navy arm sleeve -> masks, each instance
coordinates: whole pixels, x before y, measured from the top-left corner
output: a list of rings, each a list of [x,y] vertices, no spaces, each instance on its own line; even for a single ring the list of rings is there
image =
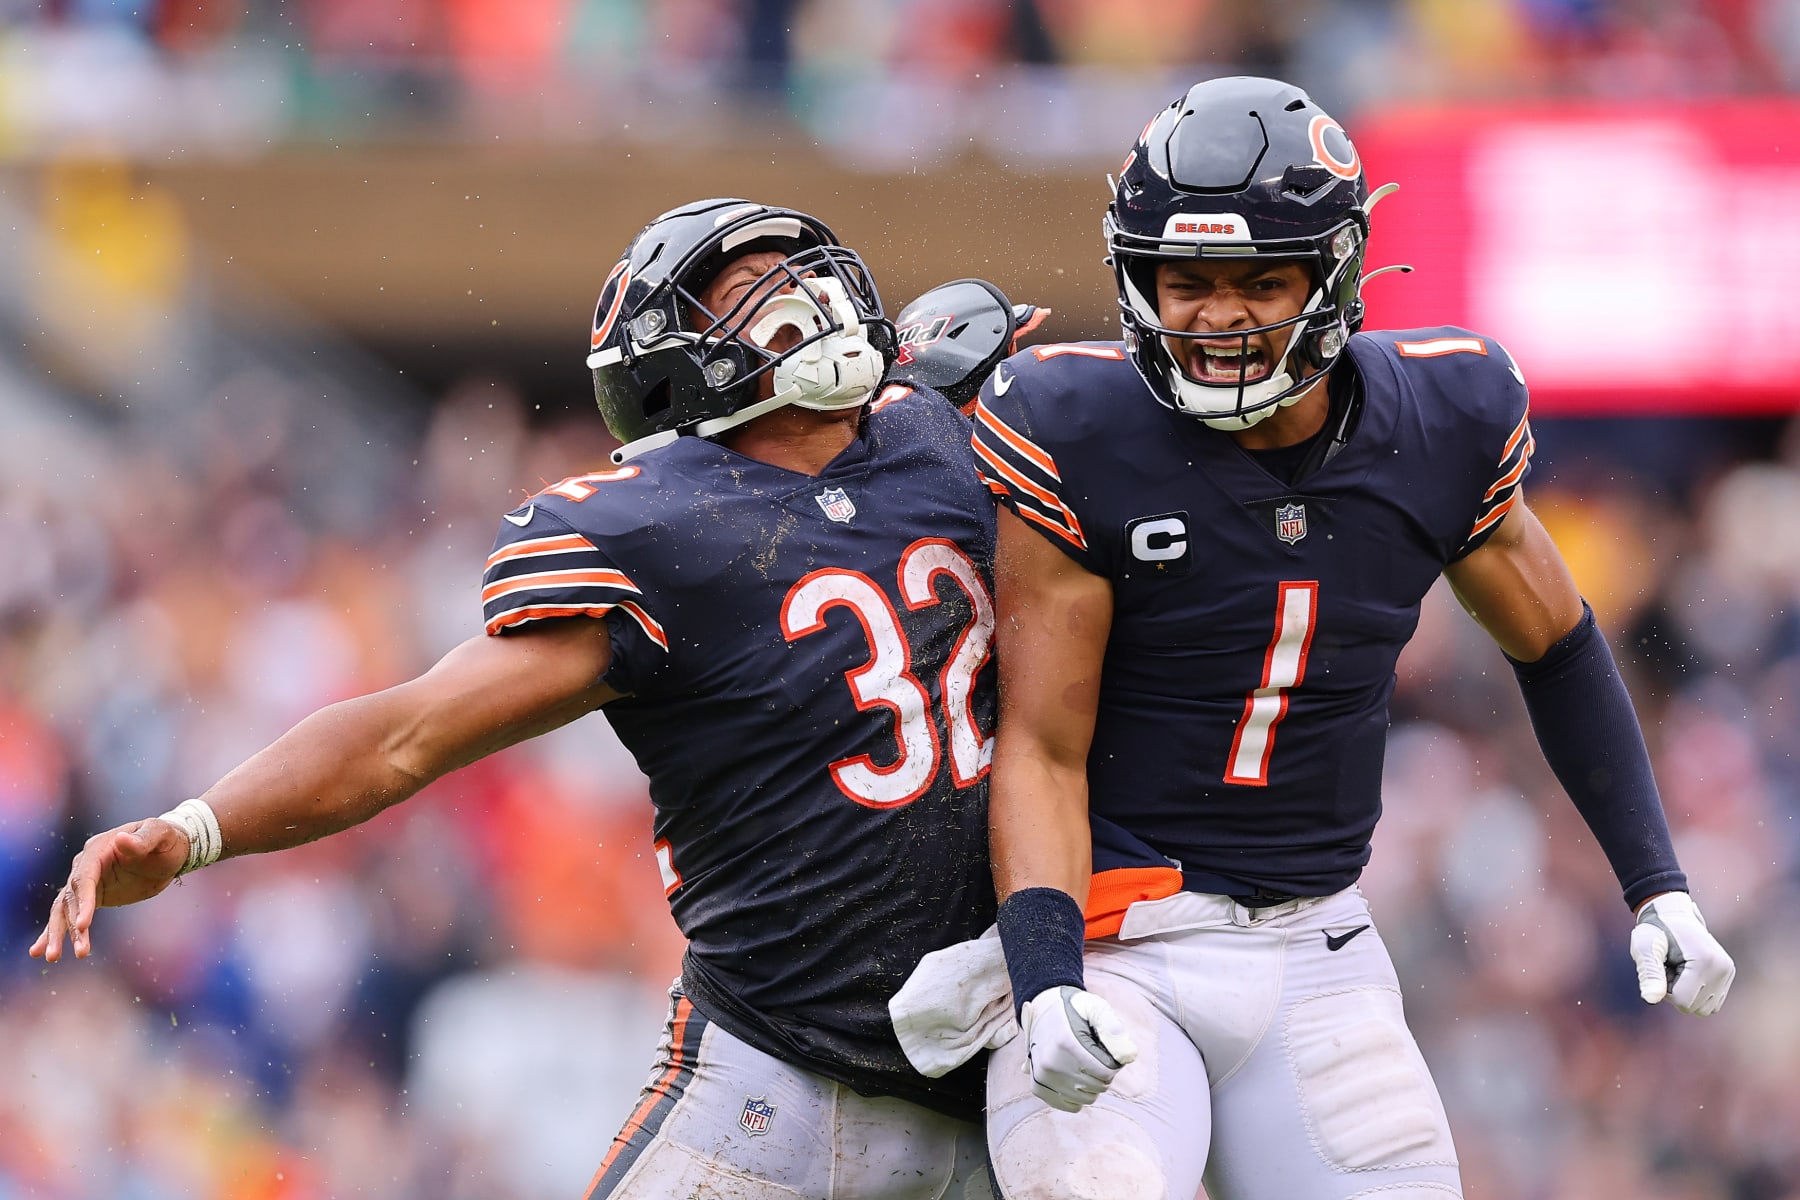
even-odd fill
[[[1540,659],[1526,664],[1511,659],[1538,742],[1550,766],[1598,841],[1622,887],[1626,903],[1634,909],[1661,891],[1687,890],[1687,879],[1679,867],[1637,716],[1608,645],[1584,599],[1582,620]]]

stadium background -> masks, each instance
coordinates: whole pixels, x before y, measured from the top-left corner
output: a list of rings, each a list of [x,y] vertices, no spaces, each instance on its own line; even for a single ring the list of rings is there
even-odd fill
[[[1372,324],[1468,322],[1507,341],[1534,385],[1538,462],[1530,491],[1622,653],[1695,892],[1741,968],[1725,1014],[1705,1023],[1639,1004],[1624,947],[1629,919],[1600,855],[1540,762],[1503,660],[1444,595],[1434,594],[1400,672],[1383,823],[1366,882],[1455,1126],[1472,1199],[1791,1200],[1800,1196],[1800,762],[1800,636],[1799,235],[1800,0],[445,0],[0,0],[0,1198],[261,1199],[578,1196],[645,1073],[680,945],[659,899],[641,780],[597,718],[457,774],[362,830],[296,852],[209,868],[147,906],[101,914],[93,959],[47,970],[24,954],[71,853],[89,832],[173,806],[317,705],[400,680],[479,627],[478,576],[497,515],[531,489],[602,463],[608,447],[581,364],[589,305],[616,252],[649,216],[701,194],[742,194],[816,210],[872,262],[891,308],[939,280],[976,273],[1056,310],[1050,338],[1113,337],[1111,278],[1100,264],[1102,183],[1147,115],[1202,75],[1273,72],[1302,82],[1351,128],[1373,180],[1404,185],[1378,212],[1371,261],[1421,267],[1371,284]]]

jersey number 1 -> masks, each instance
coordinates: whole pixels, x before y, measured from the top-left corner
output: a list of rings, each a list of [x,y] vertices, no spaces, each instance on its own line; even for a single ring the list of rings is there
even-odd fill
[[[868,753],[831,763],[829,770],[837,787],[858,804],[887,809],[910,803],[925,792],[938,769],[940,742],[928,691],[912,671],[912,653],[896,611],[883,589],[864,573],[829,567],[805,576],[787,593],[781,612],[783,636],[789,641],[826,629],[825,612],[836,605],[851,609],[862,625],[872,654],[867,663],[844,674],[859,712],[882,707],[892,712],[898,753],[892,764],[879,767]],[[988,771],[994,741],[977,727],[971,705],[975,678],[988,659],[995,626],[992,601],[973,562],[955,545],[942,539],[921,539],[904,550],[898,568],[899,593],[911,611],[940,603],[935,584],[944,575],[969,597],[973,610],[940,674],[939,682],[954,782],[960,788],[972,784]]]
[[[1315,627],[1319,585],[1317,580],[1279,583],[1274,634],[1266,652],[1260,686],[1249,693],[1233,739],[1224,782],[1241,785],[1266,786],[1277,726],[1288,710],[1288,690],[1301,684]]]

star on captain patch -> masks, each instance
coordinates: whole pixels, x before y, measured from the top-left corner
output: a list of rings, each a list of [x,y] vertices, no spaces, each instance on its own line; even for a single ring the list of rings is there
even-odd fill
[[[1288,504],[1278,506],[1275,511],[1276,535],[1283,542],[1292,546],[1307,535],[1307,524],[1304,504]]]
[[[777,1111],[776,1106],[767,1103],[765,1097],[759,1096],[746,1099],[739,1121],[740,1126],[748,1133],[754,1136],[763,1134],[767,1132]]]
[[[849,523],[856,514],[856,507],[842,488],[828,488],[814,498],[826,516],[834,522]]]

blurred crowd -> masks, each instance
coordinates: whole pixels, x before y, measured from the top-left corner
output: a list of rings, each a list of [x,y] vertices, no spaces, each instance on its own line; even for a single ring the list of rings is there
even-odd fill
[[[150,905],[100,915],[96,958],[47,969],[24,955],[53,884],[83,836],[193,794],[315,707],[404,679],[480,628],[478,578],[497,516],[527,492],[602,460],[609,445],[597,418],[532,431],[517,397],[496,381],[472,381],[441,402],[419,444],[399,444],[378,464],[357,453],[355,429],[323,430],[272,377],[229,380],[214,400],[240,414],[201,445],[169,447],[89,424],[36,420],[0,398],[10,435],[0,485],[0,539],[12,566],[0,576],[0,1029],[0,1197],[570,1196],[593,1170],[646,1072],[680,949],[650,852],[644,783],[602,720],[591,720],[455,775],[361,831],[270,859],[228,863],[186,879]],[[396,484],[347,531],[308,513],[297,492],[338,483],[366,497],[363,481],[293,464],[334,460],[392,473]]]
[[[1800,0],[1195,0],[393,0],[0,0],[0,160],[93,140],[149,152],[258,152],[285,142],[412,139],[483,142],[498,137],[550,137],[565,141],[736,140],[772,121],[795,124],[848,162],[879,167],[982,149],[1023,163],[1115,154],[1117,133],[1206,74],[1261,73],[1304,79],[1317,99],[1343,119],[1374,103],[1547,95],[1656,97],[1776,92],[1800,87]]]

